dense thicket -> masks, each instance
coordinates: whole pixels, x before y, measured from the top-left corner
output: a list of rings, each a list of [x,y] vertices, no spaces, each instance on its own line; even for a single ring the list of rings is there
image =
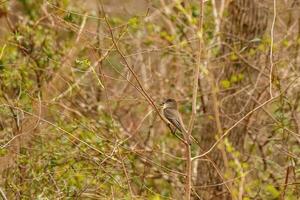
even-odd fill
[[[0,193],[0,199],[153,199],[183,199],[187,192],[187,179],[192,178],[191,197],[195,199],[236,199],[240,200],[261,199],[300,199],[299,175],[300,135],[300,78],[299,56],[300,38],[300,1],[252,0],[161,0],[157,1],[135,0],[5,0],[0,3]],[[166,98],[172,97],[178,101],[183,120],[194,138],[191,145],[191,161],[186,156],[186,146],[172,134],[158,114],[159,104]],[[192,163],[192,175],[186,174],[186,163]],[[198,67],[200,76],[197,80]]]

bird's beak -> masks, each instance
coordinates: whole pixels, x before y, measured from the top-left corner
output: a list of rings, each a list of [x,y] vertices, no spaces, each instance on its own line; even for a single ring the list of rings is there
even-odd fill
[[[162,108],[164,106],[164,102],[163,102],[158,105]]]

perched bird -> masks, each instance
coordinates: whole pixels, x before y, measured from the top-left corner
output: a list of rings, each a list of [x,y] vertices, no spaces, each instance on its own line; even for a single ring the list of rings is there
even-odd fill
[[[186,139],[187,131],[184,126],[181,116],[178,110],[178,106],[176,100],[174,99],[168,99],[164,101],[162,105],[162,111],[163,115],[169,123],[175,127],[175,130],[171,130],[174,132],[177,130],[183,134]]]
[[[194,142],[200,146],[200,144],[192,135],[188,136],[188,132],[185,128],[183,121],[180,114],[178,110],[178,106],[176,100],[170,98],[166,100],[161,104],[162,106],[162,112],[164,117],[170,125],[171,125],[175,128],[170,127],[171,130],[173,134],[177,137],[183,142],[190,145],[191,144],[190,139],[191,138]],[[175,134],[176,130],[183,134],[185,140]]]

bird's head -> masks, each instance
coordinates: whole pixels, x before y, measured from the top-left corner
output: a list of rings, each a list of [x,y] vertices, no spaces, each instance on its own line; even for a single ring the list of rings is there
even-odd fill
[[[175,99],[169,98],[165,100],[162,104],[163,109],[168,108],[178,109],[177,108],[177,103]]]

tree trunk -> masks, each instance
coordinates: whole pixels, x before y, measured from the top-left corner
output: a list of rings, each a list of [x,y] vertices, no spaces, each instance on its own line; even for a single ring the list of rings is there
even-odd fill
[[[198,152],[200,154],[206,151],[216,142],[216,138],[221,135],[237,121],[255,106],[255,102],[249,99],[248,92],[253,91],[253,87],[249,87],[260,73],[260,67],[249,66],[254,59],[245,53],[250,49],[255,49],[258,40],[265,32],[267,25],[267,18],[268,14],[264,8],[260,7],[257,0],[236,0],[230,2],[227,8],[228,15],[222,23],[221,32],[221,50],[219,55],[226,58],[219,63],[210,63],[208,68],[218,66],[218,68],[209,71],[214,74],[207,82],[207,89],[212,93],[206,96],[207,101],[206,106],[207,112],[201,121],[203,126],[200,137],[202,151]],[[199,160],[197,166],[197,177],[195,189],[198,195],[195,199],[203,199],[207,200],[212,199],[216,200],[235,199],[229,191],[233,186],[224,184],[224,174],[230,172],[230,177],[225,179],[234,178],[235,173],[234,169],[228,169],[228,161],[233,159],[231,154],[225,151],[224,139],[221,145],[213,150],[208,156],[222,173],[220,175],[211,162]],[[233,147],[235,151],[242,152],[245,137],[247,134],[247,119],[231,131],[227,138],[228,140],[227,146],[229,145]],[[259,97],[259,90],[255,90],[253,97]],[[239,91],[233,88],[244,88],[244,91]],[[256,60],[259,60],[259,56],[256,52]]]

